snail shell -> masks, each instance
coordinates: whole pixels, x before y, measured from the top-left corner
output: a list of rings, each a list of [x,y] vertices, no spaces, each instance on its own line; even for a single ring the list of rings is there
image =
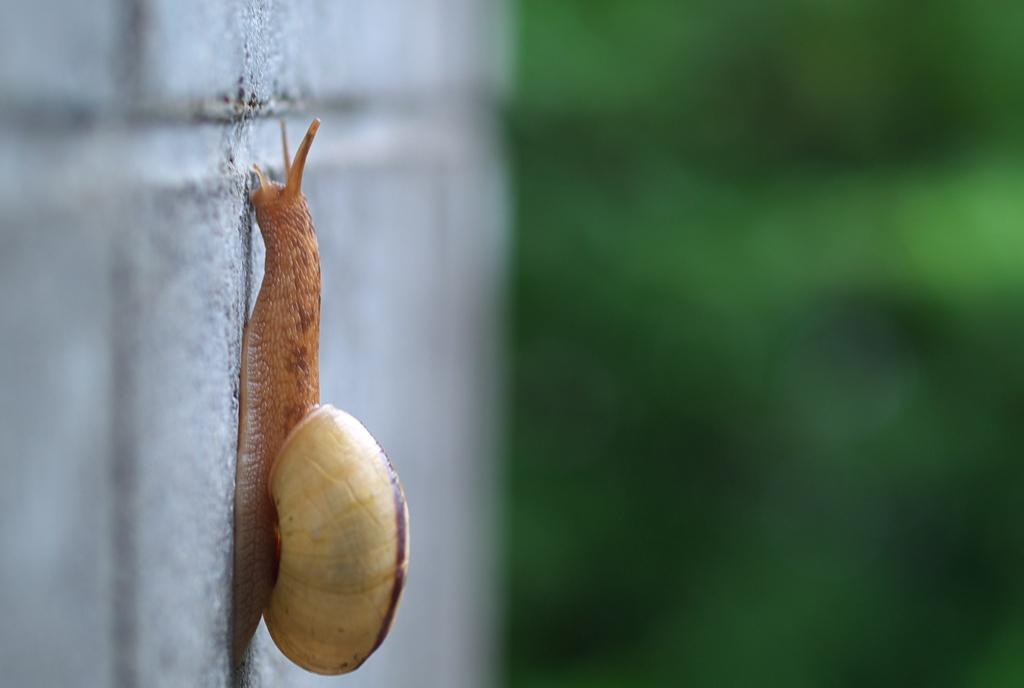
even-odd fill
[[[375,650],[388,632],[401,595],[406,571],[409,541],[407,508],[402,487],[386,456],[372,436],[355,418],[327,404],[312,410],[289,435],[271,470],[270,491],[279,516],[279,572],[264,616],[271,635],[282,652],[298,665],[316,673],[335,674],[354,670]]]

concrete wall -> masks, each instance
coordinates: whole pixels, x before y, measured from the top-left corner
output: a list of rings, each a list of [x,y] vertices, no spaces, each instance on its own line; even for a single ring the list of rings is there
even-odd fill
[[[487,686],[494,670],[494,524],[499,308],[505,246],[502,159],[495,143],[495,105],[502,75],[501,0],[330,0],[289,3],[218,0],[38,0],[1,9],[0,34],[0,530],[0,684],[15,686]],[[321,362],[323,398],[358,415],[387,449],[405,484],[411,512],[412,551],[409,584],[390,639],[356,675],[324,680],[289,665],[261,626],[244,668],[233,672],[228,661],[232,517],[240,339],[244,318],[260,283],[263,248],[247,199],[253,161],[281,173],[277,117],[287,119],[294,147],[314,114],[324,120],[303,180],[321,242],[324,281]]]

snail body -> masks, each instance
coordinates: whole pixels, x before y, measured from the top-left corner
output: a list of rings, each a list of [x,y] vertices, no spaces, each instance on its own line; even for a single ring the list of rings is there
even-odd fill
[[[344,673],[358,667],[381,643],[390,627],[404,583],[408,551],[407,507],[399,480],[377,442],[355,418],[319,401],[320,263],[315,231],[301,187],[303,168],[320,120],[313,121],[290,165],[284,143],[286,184],[271,182],[256,168],[261,186],[250,195],[266,248],[264,277],[254,308],[243,333],[238,458],[236,472],[232,647],[233,663],[239,663],[263,614],[274,642],[292,661],[311,671],[328,674]]]

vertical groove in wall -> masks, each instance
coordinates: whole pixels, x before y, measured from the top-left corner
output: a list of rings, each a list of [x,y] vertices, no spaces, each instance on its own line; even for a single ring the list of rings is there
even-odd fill
[[[112,659],[114,684],[120,688],[134,688],[139,685],[137,641],[138,595],[135,511],[138,481],[136,464],[138,437],[135,425],[135,406],[134,354],[136,348],[133,334],[138,312],[134,296],[137,281],[130,255],[126,254],[125,244],[115,232],[112,251],[111,298],[112,310],[110,334],[111,371],[112,467],[113,500],[112,537],[114,560],[112,601]],[[122,115],[130,113],[132,104],[140,93],[145,17],[144,0],[121,0],[122,49],[118,51],[118,61],[113,67],[118,76]]]
[[[244,200],[237,220],[240,244],[242,284],[239,293],[240,302],[237,306],[238,320],[238,341],[241,342],[250,307],[254,297],[253,252],[253,212],[248,200],[252,182],[247,170],[241,170],[244,176],[240,191]],[[239,149],[244,143],[250,125],[245,117],[239,117],[227,128],[224,155],[224,162],[228,169],[236,168],[235,161]],[[253,649],[250,645],[239,667],[230,667],[230,685],[236,688],[248,688],[254,684],[252,677],[253,669],[249,664]],[[234,385],[234,409],[240,410],[240,386],[241,356],[239,355],[231,372]],[[232,550],[229,555],[230,573],[227,587],[229,599],[229,616],[233,607],[233,599],[230,599],[233,589],[234,537],[232,537]],[[232,618],[229,618],[224,647],[231,648],[233,635]],[[232,499],[230,524],[234,525],[234,504]]]
[[[241,320],[238,327],[243,330],[248,315],[249,305],[253,300],[252,241],[253,220],[250,206],[246,203],[243,207],[243,212],[240,218],[240,236],[242,244],[243,272],[242,300],[241,309]],[[247,184],[244,192],[247,198],[249,192],[249,188]],[[241,391],[237,390],[236,396]]]
[[[112,597],[114,601],[113,620],[112,664],[116,685],[122,688],[133,688],[138,685],[135,647],[137,611],[137,587],[136,583],[137,555],[135,540],[135,497],[137,489],[136,464],[137,435],[135,426],[133,366],[134,348],[133,327],[138,315],[134,297],[135,283],[131,261],[121,248],[123,242],[115,240],[111,286],[112,290],[111,301],[113,305],[111,328],[112,414],[112,483],[114,487],[113,512],[113,546],[115,560]]]
[[[145,29],[146,18],[144,0],[121,0],[121,17],[123,49],[118,52],[118,59],[114,69],[118,76],[121,100],[129,104],[135,102],[141,91],[140,79],[143,71],[144,47],[142,42],[146,34]],[[123,112],[130,112],[132,108],[127,106]]]

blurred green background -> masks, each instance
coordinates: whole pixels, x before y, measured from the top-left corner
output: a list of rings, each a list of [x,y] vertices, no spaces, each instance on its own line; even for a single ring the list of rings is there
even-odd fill
[[[517,11],[518,86],[508,119],[516,217],[511,339],[513,398],[507,469],[506,683],[510,686],[1024,686],[1024,424],[1024,4],[1005,0],[930,2],[866,0],[520,0]]]

